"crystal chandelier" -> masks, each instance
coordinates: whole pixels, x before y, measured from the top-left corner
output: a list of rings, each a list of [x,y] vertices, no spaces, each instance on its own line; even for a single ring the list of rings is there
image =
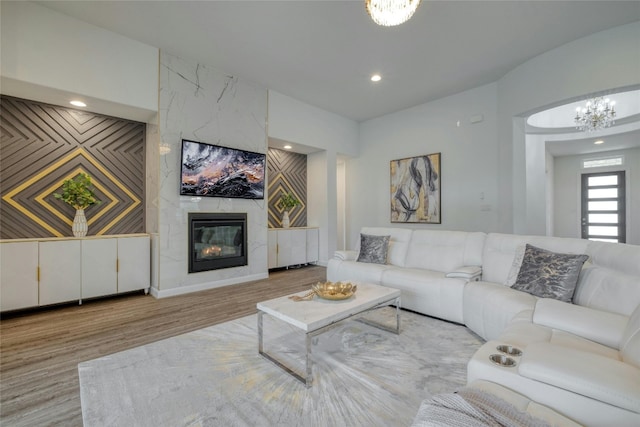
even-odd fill
[[[402,24],[411,18],[419,5],[421,0],[365,0],[366,7],[367,11],[375,23],[382,26],[394,26]]]
[[[614,108],[615,102],[607,98],[597,97],[590,100],[585,104],[585,107],[578,107],[576,111],[575,122],[578,130],[590,132],[609,127],[615,123],[615,119],[616,113]]]

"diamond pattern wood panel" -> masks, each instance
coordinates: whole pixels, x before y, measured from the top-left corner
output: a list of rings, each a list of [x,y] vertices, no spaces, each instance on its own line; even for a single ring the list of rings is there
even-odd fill
[[[268,180],[268,192],[269,196],[268,211],[268,224],[270,228],[278,228],[282,227],[281,221],[283,212],[283,209],[277,207],[277,203],[282,195],[288,192],[293,193],[302,203],[289,212],[291,227],[302,227],[307,225],[307,211],[306,207],[307,199],[307,156],[303,154],[293,153],[276,149],[269,149],[267,156]]]
[[[63,181],[84,172],[91,176],[100,204],[89,207],[85,212],[89,226],[89,235],[122,234],[144,232],[144,170],[145,124],[2,95],[0,99],[0,166],[1,196],[0,237],[4,239],[72,236],[71,226],[75,212],[72,207],[54,198],[53,193],[59,192]]]

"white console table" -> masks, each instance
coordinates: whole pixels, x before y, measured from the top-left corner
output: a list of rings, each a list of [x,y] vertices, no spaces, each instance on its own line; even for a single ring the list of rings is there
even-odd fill
[[[82,238],[57,238],[0,240],[0,311],[6,311],[54,304],[97,297],[144,289],[147,293],[150,285],[150,236],[146,234],[130,234],[126,235],[94,236]]]
[[[319,254],[319,229],[316,227],[293,227],[291,228],[273,228],[268,230],[268,269],[318,262]]]

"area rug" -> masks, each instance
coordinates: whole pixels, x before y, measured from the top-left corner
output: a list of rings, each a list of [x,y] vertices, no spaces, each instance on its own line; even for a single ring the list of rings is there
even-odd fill
[[[257,352],[257,317],[253,315],[82,363],[79,368],[82,411],[84,426],[354,426],[409,426],[416,414],[422,400],[434,394],[453,391],[466,384],[466,363],[482,343],[481,339],[464,327],[402,310],[401,334],[397,335],[354,320],[346,321],[312,340],[313,384],[309,388]],[[302,371],[304,367],[304,335],[280,321],[265,315],[265,349]],[[369,319],[393,325],[395,309],[385,308],[369,314]]]

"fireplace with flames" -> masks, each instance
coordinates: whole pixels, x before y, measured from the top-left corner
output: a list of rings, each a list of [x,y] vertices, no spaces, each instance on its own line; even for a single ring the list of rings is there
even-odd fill
[[[189,273],[193,273],[212,270],[248,265],[247,250],[247,213],[189,213]]]

